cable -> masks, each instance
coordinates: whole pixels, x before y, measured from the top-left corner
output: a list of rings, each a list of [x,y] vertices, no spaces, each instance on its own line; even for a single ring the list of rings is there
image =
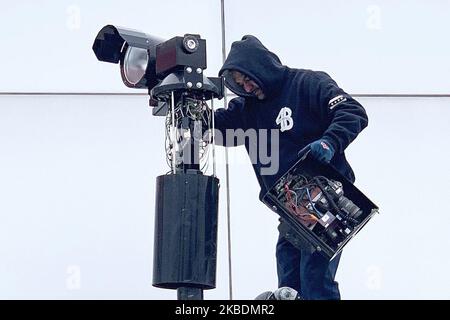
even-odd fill
[[[293,191],[289,189],[288,183],[286,183],[284,188],[286,193],[286,199],[288,206],[296,217],[298,217],[307,227],[311,227],[310,226],[306,224],[313,224],[317,222],[318,218],[312,214],[311,214],[309,210],[303,202],[300,206],[299,206],[296,192]],[[296,197],[296,202],[294,202],[291,196],[292,192]],[[300,208],[303,208],[305,212],[301,212]],[[308,193],[309,195],[309,193],[308,189],[306,189]]]
[[[323,216],[316,208],[314,203],[311,197],[311,195],[308,188],[307,187],[306,191],[308,198],[309,202],[311,206],[314,210],[315,212],[318,216],[320,218]]]
[[[212,138],[211,136],[212,142],[212,148],[213,166],[213,177],[216,177],[216,164],[215,160],[216,156],[215,149],[215,130],[214,111],[214,98],[212,98],[211,100],[211,104],[212,122]]]
[[[172,134],[172,144],[173,142],[172,150],[172,169],[174,175],[176,172],[176,152],[175,148],[176,140],[176,132],[175,113],[175,94],[176,93],[172,92],[171,97],[171,103],[172,123],[172,127],[174,131]]]
[[[230,202],[229,174],[228,148],[226,146],[225,151],[225,157],[226,179],[226,183],[227,215],[227,221],[228,243],[228,251],[229,277],[229,296],[230,300],[233,300],[232,285],[232,270],[231,247],[231,225]],[[226,52],[225,29],[225,0],[221,0],[221,19],[222,41],[222,63],[224,63],[226,58]],[[224,93],[224,103],[226,109],[228,105],[227,100],[227,91],[225,88]]]

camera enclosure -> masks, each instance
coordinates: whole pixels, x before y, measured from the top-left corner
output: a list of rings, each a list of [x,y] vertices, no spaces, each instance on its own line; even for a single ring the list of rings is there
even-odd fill
[[[347,243],[355,236],[378,211],[378,207],[345,177],[331,166],[320,162],[312,158],[307,152],[275,183],[263,197],[262,201],[273,211],[281,217],[279,229],[280,233],[297,248],[311,250],[311,252],[318,251],[328,259],[331,260],[339,254]]]

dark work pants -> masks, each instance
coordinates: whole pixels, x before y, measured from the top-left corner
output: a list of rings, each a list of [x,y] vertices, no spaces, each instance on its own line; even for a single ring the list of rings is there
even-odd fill
[[[313,253],[307,250],[300,250],[296,248],[289,242],[285,238],[280,236],[276,248],[277,267],[278,279],[278,286],[281,287],[287,286],[297,290],[302,298],[306,300],[340,300],[340,294],[337,282],[334,280],[340,258],[340,254],[334,258],[331,262],[316,251]]]

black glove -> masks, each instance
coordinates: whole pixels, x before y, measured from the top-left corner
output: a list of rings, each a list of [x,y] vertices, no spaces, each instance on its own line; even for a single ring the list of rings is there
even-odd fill
[[[310,148],[310,152],[313,157],[318,160],[325,163],[329,163],[330,161],[333,157],[335,152],[331,144],[324,139],[320,139],[313,142],[309,145]]]

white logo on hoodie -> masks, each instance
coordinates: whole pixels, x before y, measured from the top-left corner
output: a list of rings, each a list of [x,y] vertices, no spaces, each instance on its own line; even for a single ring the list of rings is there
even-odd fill
[[[294,123],[292,117],[292,110],[288,107],[283,107],[280,111],[276,119],[276,124],[281,126],[280,130],[283,132],[292,129]]]

